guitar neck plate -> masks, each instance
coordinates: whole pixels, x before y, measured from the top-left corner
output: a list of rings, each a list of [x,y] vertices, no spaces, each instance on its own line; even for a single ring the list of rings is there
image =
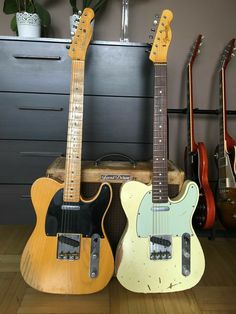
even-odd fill
[[[166,260],[171,259],[172,255],[172,237],[169,235],[156,235],[150,237],[150,260]]]
[[[93,234],[91,238],[91,243],[90,260],[90,276],[91,278],[95,278],[98,276],[99,272],[99,268],[100,250],[100,235],[98,234]]]
[[[58,243],[57,248],[57,258],[60,259],[65,260],[69,260],[73,261],[74,260],[78,260],[80,257],[80,250],[81,236],[80,234],[64,233],[58,233],[57,242]]]

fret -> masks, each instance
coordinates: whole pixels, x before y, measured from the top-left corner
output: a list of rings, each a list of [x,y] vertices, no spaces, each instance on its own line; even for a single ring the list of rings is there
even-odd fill
[[[152,193],[152,197],[153,203],[168,202],[168,183],[167,176],[168,172],[167,167],[167,106],[167,68],[166,64],[159,65],[158,63],[154,65],[155,70],[154,89],[154,109],[153,138],[153,162]]]
[[[65,202],[78,202],[80,199],[80,192],[81,170],[81,161],[82,139],[83,117],[83,108],[84,76],[84,61],[73,60],[72,63],[71,86],[70,94],[69,111],[68,125],[67,142],[66,157],[65,176],[65,184],[63,198]]]

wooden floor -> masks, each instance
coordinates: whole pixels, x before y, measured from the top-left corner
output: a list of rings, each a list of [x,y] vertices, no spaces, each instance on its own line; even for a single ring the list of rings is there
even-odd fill
[[[166,313],[170,314],[185,313],[202,313],[206,314],[231,313],[236,313],[236,239],[226,238],[221,238],[211,241],[206,238],[202,238],[201,241],[205,254],[206,260],[206,270],[202,279],[198,285],[192,289],[183,292],[166,294],[147,294],[149,295],[131,293],[122,287],[115,278],[110,283],[102,292],[96,294],[84,296],[73,296],[53,295],[41,293],[32,289],[25,284],[19,271],[19,265],[20,255],[23,249],[25,243],[31,232],[32,227],[24,226],[0,226],[0,314],[12,314],[16,313],[23,314],[55,314],[59,313],[68,314],[72,313],[76,314],[80,314],[84,313],[88,314],[104,314],[108,313],[115,314],[159,314]]]

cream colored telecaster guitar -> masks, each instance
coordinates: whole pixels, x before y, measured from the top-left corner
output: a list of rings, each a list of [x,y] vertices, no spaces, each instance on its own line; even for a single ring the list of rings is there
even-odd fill
[[[152,186],[133,181],[128,182],[123,185],[121,191],[121,201],[128,221],[127,226],[118,246],[116,257],[116,272],[119,282],[126,288],[135,292],[151,293],[162,292],[171,292],[183,290],[190,288],[197,284],[203,275],[205,264],[204,256],[201,246],[192,226],[192,217],[198,201],[199,194],[197,185],[191,181],[186,181],[179,196],[172,200],[168,198],[167,144],[167,53],[171,38],[170,23],[172,19],[172,11],[164,10],[162,14],[150,55],[150,59],[154,64],[155,72],[154,85],[154,117],[153,140],[153,175]]]

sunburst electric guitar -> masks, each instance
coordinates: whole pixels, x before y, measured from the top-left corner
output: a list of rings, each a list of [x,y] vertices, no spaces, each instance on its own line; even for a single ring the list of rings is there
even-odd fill
[[[91,39],[92,31],[90,23],[94,16],[93,10],[87,8],[83,12],[69,51],[69,55],[72,60],[72,72],[66,157],[65,182],[61,183],[49,178],[41,178],[35,181],[32,186],[31,193],[32,202],[36,212],[37,220],[35,228],[24,249],[20,267],[23,278],[29,285],[38,290],[45,292],[67,294],[86,294],[98,291],[105,287],[113,274],[114,262],[112,252],[103,225],[103,220],[111,201],[112,193],[111,186],[107,183],[103,183],[94,197],[90,199],[84,199],[80,194],[81,164],[83,105],[84,71],[86,51]]]
[[[116,272],[119,282],[126,288],[135,292],[151,293],[164,292],[174,292],[190,288],[197,284],[203,274],[205,265],[204,255],[201,246],[192,226],[192,216],[197,204],[199,195],[197,183],[186,181],[179,196],[171,201],[168,196],[167,144],[167,53],[171,38],[170,23],[172,19],[172,11],[164,10],[157,30],[149,59],[154,63],[154,117],[153,140],[153,173],[152,186],[133,181],[128,182],[123,185],[121,191],[121,201],[128,221],[127,226],[118,246],[116,257]]]
[[[202,43],[202,35],[198,35],[197,39],[193,46],[188,63],[187,70],[188,85],[187,87],[188,91],[187,98],[187,128],[188,132],[187,137],[187,146],[185,150],[185,173],[187,179],[192,180],[198,184],[200,194],[198,203],[195,212],[193,216],[193,225],[197,228],[208,229],[213,227],[215,220],[215,203],[214,198],[208,179],[208,159],[206,147],[203,142],[196,143],[194,136],[194,121],[193,104],[194,100],[193,93],[193,80],[192,69],[196,58],[200,50],[200,47]]]
[[[235,177],[236,169],[236,153],[235,155],[236,147],[236,143],[234,139],[229,135],[227,128],[227,118],[226,109],[227,105],[226,88],[226,70],[228,66],[232,56],[235,46],[235,39],[232,39],[225,48],[222,55],[220,64],[219,79],[220,92],[219,115],[219,143],[217,151],[217,160],[219,176],[218,180],[217,199],[217,207],[220,219],[223,225],[228,229],[236,230],[236,181]]]

